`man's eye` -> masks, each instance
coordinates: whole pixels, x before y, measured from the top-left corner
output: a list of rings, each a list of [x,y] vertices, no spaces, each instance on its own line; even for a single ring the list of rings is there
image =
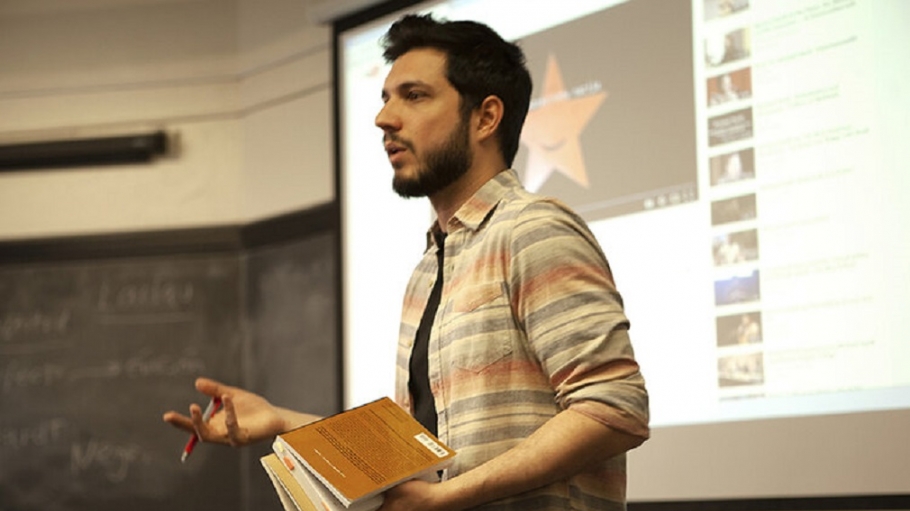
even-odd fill
[[[422,92],[418,91],[409,91],[406,96],[408,100],[415,100],[423,97],[424,95]]]

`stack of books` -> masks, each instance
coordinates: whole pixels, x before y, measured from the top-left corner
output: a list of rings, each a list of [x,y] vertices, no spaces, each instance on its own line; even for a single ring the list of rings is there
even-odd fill
[[[438,472],[450,464],[456,453],[441,442],[405,411],[388,398],[383,398],[278,435],[273,442],[273,453],[261,458],[261,463],[269,476],[286,511],[373,511],[382,505],[383,492],[396,485],[412,479],[436,480]]]

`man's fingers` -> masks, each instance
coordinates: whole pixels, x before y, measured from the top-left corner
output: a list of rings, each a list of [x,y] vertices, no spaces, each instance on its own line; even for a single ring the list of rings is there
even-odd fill
[[[163,415],[163,420],[175,427],[189,433],[196,432],[191,418],[170,410]]]
[[[228,390],[228,386],[218,381],[208,378],[200,377],[195,380],[195,386],[198,391],[208,396],[213,397],[219,396],[223,394]]]
[[[236,414],[232,411],[234,427],[234,431],[222,431],[220,424],[210,425],[204,420],[202,408],[194,403],[189,406],[189,417],[174,411],[168,411],[163,416],[163,420],[173,426],[190,433],[195,433],[201,442],[233,443],[242,439],[241,431],[236,425]],[[200,377],[195,380],[195,388],[201,393],[211,398],[225,396],[229,390],[233,388],[218,381],[208,378]]]
[[[202,410],[200,406],[194,403],[195,404],[190,405],[190,413],[192,428],[201,441],[211,441],[212,437],[208,426],[203,419]]]
[[[238,422],[233,401],[229,394],[222,397],[222,403],[224,408],[225,418],[225,423],[228,439],[232,446],[238,446],[245,445],[248,439],[247,434],[240,426]]]

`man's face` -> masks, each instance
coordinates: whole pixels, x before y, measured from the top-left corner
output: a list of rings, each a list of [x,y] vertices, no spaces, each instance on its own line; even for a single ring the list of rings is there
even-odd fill
[[[415,49],[399,57],[386,78],[382,93],[384,104],[376,118],[376,125],[383,130],[383,142],[394,171],[393,188],[402,197],[431,196],[445,188],[466,173],[472,162],[468,119],[462,117],[459,107],[461,97],[445,76],[446,62],[445,54],[435,49]]]

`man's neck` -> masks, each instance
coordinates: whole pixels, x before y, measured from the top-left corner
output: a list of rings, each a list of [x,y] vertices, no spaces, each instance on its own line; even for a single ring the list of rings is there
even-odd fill
[[[473,168],[458,180],[439,192],[429,197],[432,206],[436,212],[438,226],[443,232],[447,232],[447,225],[452,216],[487,182],[505,169],[504,164],[500,166],[488,166],[484,168]]]

